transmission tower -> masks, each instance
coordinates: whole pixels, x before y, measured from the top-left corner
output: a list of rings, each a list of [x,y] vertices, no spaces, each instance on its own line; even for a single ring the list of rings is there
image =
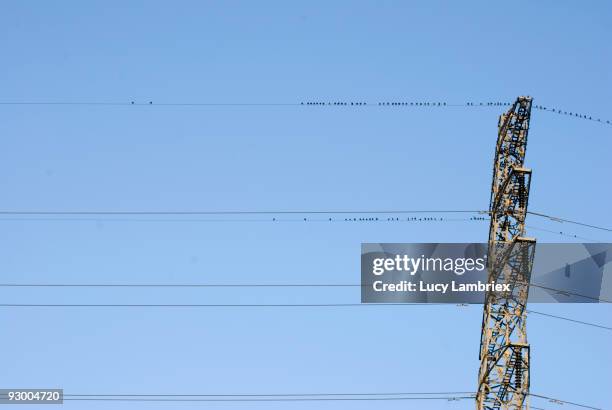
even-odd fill
[[[524,168],[524,163],[532,102],[532,97],[519,97],[508,111],[499,118],[498,133],[493,170],[493,177],[490,201],[490,225],[488,245],[488,281],[510,285],[510,292],[488,292],[485,297],[479,358],[481,362],[479,370],[478,389],[476,400],[478,410],[512,410],[525,408],[529,394],[530,372],[530,352],[526,330],[526,307],[536,239],[525,237],[525,225],[531,176],[531,170]]]

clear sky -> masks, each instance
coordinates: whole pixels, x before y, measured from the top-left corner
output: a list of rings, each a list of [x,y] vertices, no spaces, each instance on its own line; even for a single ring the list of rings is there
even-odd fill
[[[535,103],[612,120],[611,3],[603,1],[476,2],[404,1],[3,1],[0,10],[0,102],[134,102],[153,105],[0,105],[0,210],[266,210],[487,209],[499,107],[391,108],[376,106],[379,101],[442,101],[459,105],[469,101],[511,101],[519,95],[533,95]],[[125,309],[0,308],[1,387],[60,387],[73,394],[186,394],[473,391],[476,387],[481,306],[402,306],[398,307]],[[101,218],[1,218],[0,223],[0,282],[44,283],[358,283],[361,242],[479,242],[487,240],[488,223],[463,220],[440,222],[345,222],[343,216],[279,215],[262,216]],[[526,164],[534,170],[529,209],[610,227],[612,126],[534,110]],[[532,392],[610,409],[610,331],[530,315],[528,324],[532,353]],[[1,303],[359,303],[359,288],[237,289],[0,289]],[[152,409],[204,407],[211,409],[471,409],[473,402],[426,402],[214,403],[210,404],[69,402],[66,409]],[[583,241],[552,230],[610,243],[612,234],[529,217],[530,234],[542,242]],[[612,326],[608,305],[537,305],[540,311]],[[298,105],[167,106],[162,103],[295,103],[312,100],[368,101],[365,107],[305,107]],[[540,407],[555,409],[558,405],[534,400]]]

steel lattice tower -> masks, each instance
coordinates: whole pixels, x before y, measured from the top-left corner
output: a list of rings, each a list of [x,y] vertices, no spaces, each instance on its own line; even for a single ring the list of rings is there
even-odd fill
[[[525,226],[531,175],[531,170],[524,168],[524,163],[532,101],[532,97],[519,97],[508,111],[500,116],[498,127],[498,136],[495,155],[489,213],[490,217],[490,226],[488,246],[488,281],[510,284],[510,292],[488,292],[485,299],[480,348],[480,365],[476,401],[478,410],[512,410],[525,408],[529,394],[530,372],[530,352],[526,330],[526,308],[531,270],[535,248],[535,239],[525,237]]]

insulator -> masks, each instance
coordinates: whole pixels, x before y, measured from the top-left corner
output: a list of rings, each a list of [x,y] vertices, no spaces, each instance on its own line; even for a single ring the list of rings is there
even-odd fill
[[[522,375],[523,371],[522,364],[522,353],[520,350],[515,352],[515,355],[516,359],[514,364],[515,368],[515,381],[516,387],[520,389],[522,385]]]
[[[525,208],[526,202],[526,196],[525,181],[525,177],[523,174],[519,174],[517,178],[518,190],[519,207],[521,208]]]

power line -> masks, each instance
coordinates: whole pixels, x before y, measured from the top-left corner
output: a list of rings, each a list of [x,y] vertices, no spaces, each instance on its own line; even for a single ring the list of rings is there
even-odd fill
[[[229,102],[225,103],[217,102],[203,103],[205,102],[176,102],[178,103],[148,101],[144,102],[132,101],[126,101],[105,102],[99,101],[46,101],[3,101],[0,105],[9,106],[97,106],[178,106],[193,106],[210,107],[255,106],[269,107],[274,106],[299,106],[304,104],[296,103],[267,103]]]
[[[527,313],[545,316],[546,317],[553,318],[570,322],[586,325],[603,329],[608,330],[612,330],[612,327],[610,327],[602,325],[589,322],[582,321],[561,316],[554,315],[529,309],[528,308]]]
[[[118,106],[133,107],[137,106],[158,107],[281,107],[299,107],[310,108],[314,107],[337,108],[410,108],[416,109],[431,108],[491,108],[509,106],[513,103],[500,101],[468,101],[461,103],[454,103],[446,101],[440,101],[389,100],[370,101],[360,100],[316,99],[296,102],[158,102],[150,100],[146,101],[33,101],[6,101],[0,102],[1,106],[94,106],[103,107]],[[574,119],[579,119],[612,126],[612,122],[593,115],[542,105],[534,105],[533,109],[570,117]]]
[[[140,283],[108,284],[95,284],[75,283],[71,284],[67,283],[0,283],[0,287],[141,287],[145,288],[150,287],[170,287],[168,288],[177,287],[213,288],[226,287],[230,288],[237,287],[299,287],[361,287],[370,285],[348,284],[255,284],[249,283],[227,284],[207,284],[185,283],[172,284],[168,283],[158,283],[154,284]]]
[[[582,226],[590,228],[602,230],[612,232],[612,229],[610,228],[594,225],[567,219],[562,218],[541,213],[529,211],[526,213],[533,215],[546,218],[556,222],[563,222]]]
[[[458,213],[489,214],[484,210],[461,210],[457,209],[441,210],[315,210],[213,210],[209,211],[199,210],[146,210],[124,211],[88,210],[74,210],[60,211],[38,210],[25,211],[0,209],[0,216],[6,217],[25,216],[44,216],[57,217],[66,216],[79,217],[90,216],[101,217],[116,216],[176,216],[180,217],[191,216],[257,215],[375,215],[424,214],[428,213],[433,214]],[[590,228],[611,232],[611,228],[586,223],[536,212],[530,211],[528,213],[532,215],[545,218],[555,222],[568,223]],[[344,221],[384,221],[384,219],[352,217]],[[549,231],[553,233],[557,233],[578,238],[578,236],[562,232]],[[8,218],[0,218],[0,220],[12,220]],[[480,220],[472,218],[462,220]],[[40,219],[26,219],[35,221]],[[274,217],[271,221],[277,221]],[[439,221],[447,221],[440,218]],[[415,219],[409,221],[420,221]]]
[[[197,223],[245,223],[249,222],[270,223],[355,223],[422,223],[474,221],[474,218],[454,218],[430,216],[401,218],[395,216],[391,217],[354,217],[334,218],[330,217],[322,219],[310,218],[287,219],[275,217],[263,219],[247,219],[243,218],[235,219],[222,219],[218,218],[210,219],[195,219],[191,218],[187,219],[183,217],[170,219],[147,219],[140,217],[136,218],[132,217],[110,218],[106,216],[102,217],[79,217],[74,218],[50,217],[0,217],[0,221],[51,222],[143,222]]]
[[[435,400],[457,401],[467,399],[474,399],[474,396],[459,396],[431,397],[423,396],[421,397],[344,397],[321,398],[300,397],[296,398],[254,398],[236,399],[232,398],[222,399],[215,399],[189,398],[185,399],[169,398],[64,398],[64,401],[112,401],[135,402],[295,402],[318,401],[412,401]]]
[[[509,106],[513,104],[509,102],[468,102],[461,104],[452,104],[444,102],[423,102],[391,101],[377,102],[378,107],[379,106],[395,108],[428,108],[451,107],[462,107],[477,108]],[[533,109],[570,117],[574,119],[581,119],[607,125],[612,125],[612,122],[590,114],[581,113],[574,111],[570,111],[558,108],[541,105],[532,105]],[[311,105],[327,105],[324,103],[316,103]],[[347,104],[339,104],[343,105]]]
[[[256,394],[64,394],[64,400],[79,401],[111,401],[164,402],[215,402],[226,401],[230,402],[283,401],[378,401],[401,400],[446,400],[450,401],[470,399],[474,399],[475,392],[463,391],[448,391],[444,392],[400,392],[378,393],[282,393]],[[530,396],[551,401],[558,404],[564,404],[594,410],[603,410],[603,409],[589,405],[538,394],[530,393]],[[531,406],[536,410],[540,407]]]
[[[399,396],[422,395],[464,395],[475,394],[471,391],[457,391],[435,392],[392,392],[370,393],[352,393],[348,392],[338,393],[291,393],[251,394],[240,393],[238,394],[64,394],[64,397],[310,397],[327,396],[331,397],[336,396]]]
[[[213,223],[226,222],[257,222],[278,223],[293,222],[302,223],[306,222],[337,223],[342,222],[351,223],[355,222],[374,223],[397,223],[401,222],[414,223],[470,221],[477,220],[476,217],[468,218],[455,218],[451,219],[438,216],[422,216],[423,214],[468,213],[477,213],[483,211],[452,210],[448,211],[442,210],[407,210],[391,211],[376,210],[372,211],[324,210],[289,210],[271,211],[267,210],[257,211],[242,210],[190,211],[53,211],[30,211],[0,210],[0,221],[54,221],[137,222],[209,222]],[[142,219],[147,216],[160,217],[177,217],[180,219]],[[267,219],[245,219],[241,217],[267,215]],[[192,216],[205,216],[214,217],[214,219],[184,219]],[[419,216],[401,218],[388,215],[419,214]],[[304,217],[297,219],[286,219],[278,216],[300,215]],[[236,216],[240,219],[220,219],[216,217],[230,215]],[[323,219],[315,219],[304,215],[328,215]],[[343,217],[331,217],[334,215],[343,215]],[[377,215],[365,217],[364,214]],[[118,219],[112,217],[121,217]]]
[[[452,304],[444,303],[319,303],[297,304],[20,304],[6,303],[0,305],[0,307],[18,307],[49,308],[150,308],[223,308],[227,307],[248,308],[254,308],[258,307],[265,308],[289,308],[293,307],[297,308],[308,307],[349,307],[366,306],[370,307],[393,306],[431,306],[438,305],[452,306]]]
[[[339,219],[330,218],[324,219],[314,219],[310,218],[296,219],[279,219],[275,218],[259,219],[187,219],[183,218],[177,219],[161,219],[125,218],[115,219],[106,217],[102,218],[61,218],[57,217],[45,218],[40,217],[36,218],[18,217],[20,218],[9,218],[3,217],[0,221],[53,222],[140,222],[152,223],[150,222],[193,223],[207,222],[214,223],[224,223],[228,222],[233,223],[258,222],[275,223],[311,223],[315,222],[320,223],[427,223],[469,222],[467,221],[484,221],[489,219],[482,217],[460,218],[428,217],[417,217],[402,219],[395,217],[380,218],[378,217],[359,217]],[[568,232],[556,231],[530,225],[525,226],[531,230],[540,231],[562,236],[585,240],[598,243],[603,241],[593,238],[582,236]]]
[[[312,287],[316,288],[323,287],[321,288],[357,287],[362,288],[371,286],[371,284],[339,284],[291,283],[272,283],[268,284],[258,283],[224,283],[208,284],[184,283],[88,283],[0,283],[0,287],[25,287],[66,288],[307,288]],[[528,286],[549,290],[568,295],[572,295],[600,302],[608,303],[612,303],[612,301],[600,298],[577,293],[564,289],[553,288],[533,283],[527,283]]]
[[[288,304],[27,304],[6,303],[0,304],[0,308],[320,308],[338,308],[361,307],[383,307],[406,306],[455,306],[450,303],[328,303]],[[587,322],[531,310],[527,310],[528,313],[538,314],[543,316],[608,330],[612,330],[612,327]]]
[[[562,231],[555,231],[531,225],[526,225],[524,226],[530,230],[539,231],[540,231],[554,234],[562,236],[585,240],[593,242],[602,242],[600,240],[588,237],[586,237],[571,233]]]
[[[305,283],[271,283],[267,284],[261,283],[224,283],[208,284],[184,283],[88,283],[0,283],[0,287],[21,287],[26,288],[33,287],[56,288],[339,288],[343,287],[356,288],[370,287],[372,284],[327,284]],[[612,301],[573,292],[568,290],[554,288],[532,283],[527,285],[570,295],[572,295],[600,302],[608,303],[612,303]]]
[[[186,219],[182,218],[178,219],[158,219],[126,218],[110,219],[106,217],[102,218],[60,218],[56,217],[46,218],[35,218],[22,217],[18,218],[0,218],[0,221],[54,221],[95,222],[279,222],[277,223],[289,222],[378,222],[382,223],[387,222],[449,222],[474,221],[477,219],[469,218],[420,217],[405,218],[393,217],[381,218],[377,217],[355,217],[316,219],[311,218],[289,219],[270,218],[264,219]]]
[[[531,283],[527,284],[531,287],[535,287],[547,290],[549,290],[557,292],[561,294],[567,295],[571,295],[576,296],[595,301],[605,303],[612,303],[612,301],[598,297],[595,297],[582,294],[566,290],[548,287],[547,286]]]
[[[123,218],[115,219],[106,217],[102,218],[61,218],[57,217],[45,218],[41,217],[35,218],[22,217],[16,218],[10,218],[3,217],[0,221],[51,222],[137,222],[156,223],[160,222],[181,223],[228,223],[264,222],[267,223],[314,223],[385,223],[439,223],[481,221],[488,220],[488,218],[473,217],[469,218],[420,217],[402,219],[394,217],[383,218],[375,217],[360,217],[339,219],[335,218],[319,219],[306,218],[300,219],[280,219],[276,218],[258,219],[187,219],[183,218],[177,219],[163,219]],[[603,241],[598,239],[582,236],[568,232],[551,230],[531,225],[526,225],[526,227],[532,230],[545,232],[566,237],[584,240],[597,243]]]
[[[604,410],[603,408],[595,407],[589,405],[572,402],[555,398],[536,394],[530,392],[530,396],[545,399],[552,401],[556,403],[568,404],[573,406],[594,410]]]
[[[254,402],[261,401],[265,402],[288,401],[383,401],[406,400],[444,400],[451,401],[474,398],[473,392],[403,392],[395,393],[318,393],[256,394],[64,394],[64,400],[101,401],[143,401],[147,402],[156,401],[179,402]]]
[[[451,210],[213,210],[209,211],[195,210],[157,210],[121,211],[109,211],[95,210],[91,211],[79,210],[59,211],[37,210],[29,211],[7,210],[0,210],[0,215],[17,216],[127,216],[141,215],[148,216],[186,216],[209,215],[292,215],[300,214],[302,215],[313,214],[407,214],[430,213],[485,213],[489,211],[475,210],[460,210],[455,209]]]

